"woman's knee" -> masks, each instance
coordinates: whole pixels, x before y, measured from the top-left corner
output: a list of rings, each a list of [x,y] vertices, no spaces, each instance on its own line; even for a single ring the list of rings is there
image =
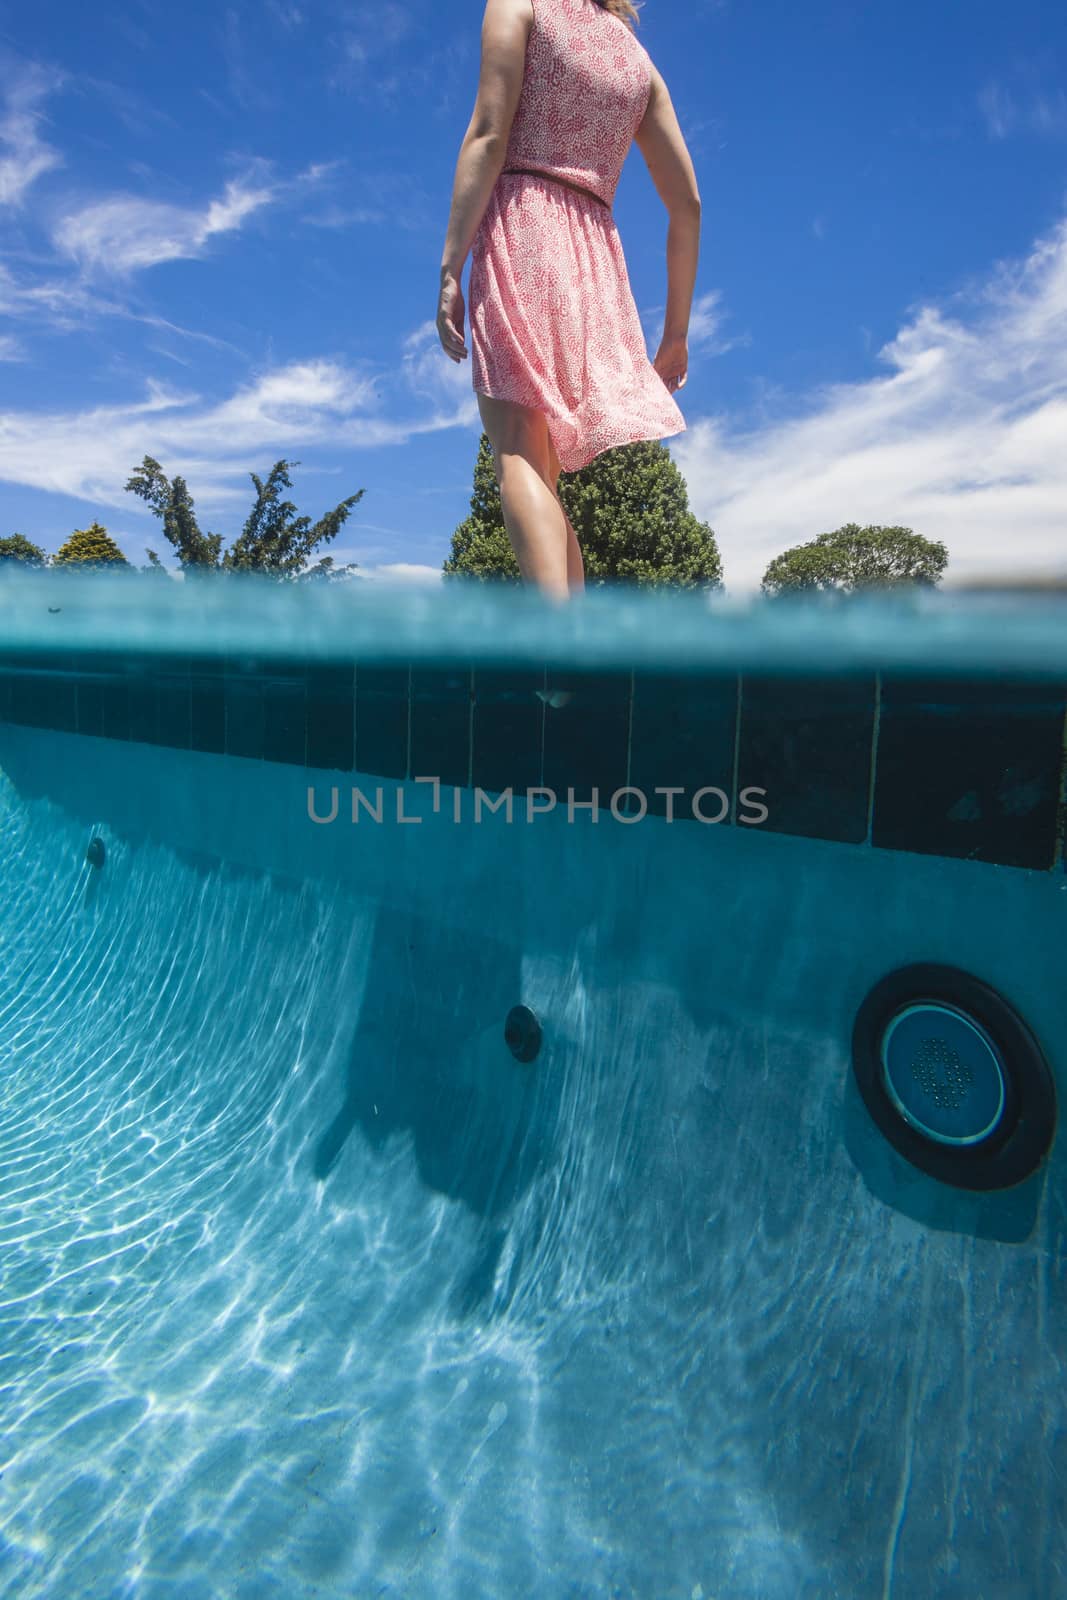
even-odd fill
[[[495,475],[499,486],[507,461],[521,461],[532,467],[551,488],[550,453],[551,449],[546,420],[543,414],[531,408],[508,402],[492,401],[481,407],[483,420],[490,443]]]

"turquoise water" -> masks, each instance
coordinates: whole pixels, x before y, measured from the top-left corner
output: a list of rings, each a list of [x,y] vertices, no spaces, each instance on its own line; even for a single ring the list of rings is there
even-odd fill
[[[559,659],[587,667],[652,664],[659,669],[850,672],[868,669],[973,673],[1021,672],[1062,682],[1067,670],[1067,598],[1062,595],[930,591],[885,602],[858,599],[833,607],[650,591],[591,589],[579,604],[551,610],[533,593],[464,582],[407,590],[370,581],[295,587],[245,574],[179,582],[100,574],[88,584],[75,572],[7,573],[0,564],[0,639],[5,650],[100,650],[287,655],[312,662],[346,658],[357,646],[361,659],[536,662]]]
[[[738,829],[570,825],[558,814],[525,828],[428,816],[420,827],[314,828],[301,767],[0,724],[0,1407],[0,1582],[6,1595],[93,1597],[624,1597],[628,1600],[903,1600],[928,1595],[1028,1600],[1064,1593],[1065,1178],[1062,1145],[1027,1185],[985,1197],[934,1184],[893,1154],[867,1119],[848,1072],[851,1021],[866,992],[889,970],[915,960],[944,961],[984,974],[1027,1016],[1061,1082],[1067,1045],[1065,876]],[[542,1056],[522,1067],[503,1045],[503,1018],[521,1000],[545,1023]],[[425,603],[390,599],[415,637]],[[937,648],[977,649],[953,620]],[[90,837],[108,846],[102,871],[84,861]]]

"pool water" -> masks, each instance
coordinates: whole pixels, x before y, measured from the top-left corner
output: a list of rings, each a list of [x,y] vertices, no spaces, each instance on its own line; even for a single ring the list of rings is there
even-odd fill
[[[0,721],[0,1434],[0,1589],[18,1597],[566,1597],[570,1600],[861,1600],[926,1596],[1032,1600],[1067,1593],[1062,1484],[1067,1476],[1064,1156],[1061,1145],[1024,1185],[985,1195],[934,1182],[892,1151],[865,1112],[850,1071],[851,1022],[872,984],[911,960],[943,961],[984,976],[1027,1018],[1061,1084],[1067,1034],[1063,965],[1067,873],[763,830],[546,815],[533,826],[433,812],[410,778],[396,779],[422,823],[313,825],[306,795],[343,779],[289,763]],[[517,1062],[503,1039],[508,1010],[521,1002],[544,1027],[537,1060]]]

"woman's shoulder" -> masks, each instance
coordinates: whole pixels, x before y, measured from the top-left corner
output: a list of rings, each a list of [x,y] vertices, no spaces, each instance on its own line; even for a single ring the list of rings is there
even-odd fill
[[[513,19],[520,18],[532,24],[535,18],[535,7],[534,0],[486,0],[484,15],[486,19],[493,17]],[[538,0],[538,4],[544,5],[547,0]]]

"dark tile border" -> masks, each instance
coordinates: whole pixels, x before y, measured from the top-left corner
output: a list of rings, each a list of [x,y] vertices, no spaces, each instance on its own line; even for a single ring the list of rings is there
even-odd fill
[[[1067,868],[1067,685],[876,677],[781,677],[522,668],[451,663],[416,667],[350,662],[322,666],[260,657],[113,654],[0,656],[0,721],[399,781],[436,776],[443,785],[522,797],[541,787],[553,791],[561,808],[573,797],[576,821],[587,820],[594,789],[603,816],[618,795],[620,814],[632,818],[647,811],[671,821],[753,827],[805,837],[1033,869]]]
[[[886,679],[882,688],[872,839],[875,846],[1045,870],[1055,865],[1060,814],[1064,731],[1064,696],[1044,685],[928,680],[918,682]]]

